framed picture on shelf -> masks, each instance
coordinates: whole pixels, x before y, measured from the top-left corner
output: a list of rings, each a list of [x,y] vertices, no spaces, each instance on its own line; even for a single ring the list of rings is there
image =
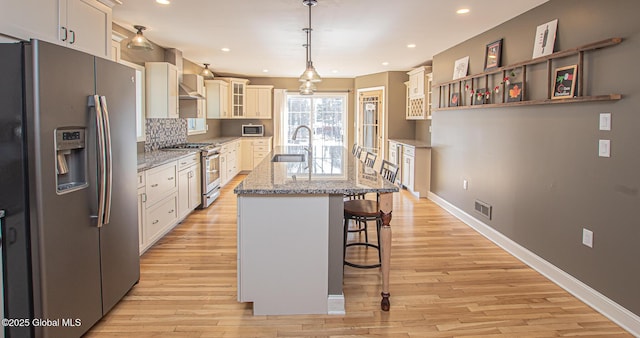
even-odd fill
[[[506,102],[517,102],[522,101],[522,93],[523,83],[521,82],[517,82],[515,83],[509,83],[506,88]]]
[[[501,66],[501,54],[503,39],[498,40],[490,43],[486,45],[485,54],[485,68],[484,66],[485,71],[497,68]]]
[[[468,71],[469,57],[470,56],[466,56],[455,61],[453,76],[453,80],[455,80],[467,76]]]
[[[565,66],[567,67],[556,68],[554,72],[553,81],[552,95],[551,99],[556,99],[571,98],[575,96],[576,91],[577,69],[578,65]]]
[[[449,106],[450,107],[456,107],[460,105],[460,94],[459,92],[455,92],[451,94],[451,96]]]
[[[533,54],[532,58],[536,58],[548,55],[553,53],[555,43],[558,19],[549,22],[538,26],[536,32],[534,43]]]
[[[488,103],[489,99],[490,91],[486,88],[480,88],[474,92],[473,99],[473,105],[481,105],[487,103]]]

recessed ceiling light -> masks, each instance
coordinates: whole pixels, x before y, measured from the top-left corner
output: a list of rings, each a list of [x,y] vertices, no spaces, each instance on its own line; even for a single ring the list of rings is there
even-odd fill
[[[466,8],[464,8],[457,10],[456,13],[459,14],[466,14],[470,12],[470,9]]]
[[[171,3],[170,2],[169,0],[156,0],[156,2],[163,5],[167,5]]]
[[[220,49],[222,50],[221,51],[225,52],[229,52],[231,50],[229,48],[225,47]]]
[[[262,72],[267,73],[270,71],[267,69],[263,69]]]
[[[336,74],[337,72],[338,74],[338,70],[332,70],[332,73]]]
[[[416,48],[416,44],[409,44],[408,43],[407,48]]]
[[[384,66],[388,66],[389,64],[389,62],[382,62],[383,67]]]

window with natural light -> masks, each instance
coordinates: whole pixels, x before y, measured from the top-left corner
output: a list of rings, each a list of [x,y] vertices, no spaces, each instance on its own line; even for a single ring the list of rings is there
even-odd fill
[[[188,135],[202,134],[207,132],[207,128],[206,119],[202,118],[189,118],[187,119],[188,127]]]
[[[293,133],[298,126],[305,125],[313,130],[314,173],[337,174],[342,170],[342,164],[334,162],[331,152],[343,151],[347,137],[346,133],[347,115],[347,93],[323,93],[310,96],[295,94],[286,94],[286,107],[282,122],[283,144],[287,146],[294,145],[305,146],[309,144],[309,136],[306,129],[299,130],[296,141],[292,140]]]

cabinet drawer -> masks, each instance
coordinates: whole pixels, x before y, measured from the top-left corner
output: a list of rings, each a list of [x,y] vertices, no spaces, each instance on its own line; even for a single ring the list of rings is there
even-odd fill
[[[177,194],[174,193],[162,201],[147,209],[145,223],[144,233],[145,243],[152,243],[162,235],[165,229],[173,224],[177,218]]]
[[[268,139],[257,139],[252,141],[252,145],[255,147],[256,146],[268,146]]]
[[[266,146],[255,146],[254,144],[253,149],[253,151],[254,153],[259,152],[269,152],[268,147]]]
[[[403,147],[404,151],[404,155],[407,156],[415,156],[415,148],[410,146],[406,146],[406,145]]]
[[[222,145],[220,151],[220,153],[225,153],[229,151],[230,147],[229,145]]]
[[[140,172],[138,173],[137,174],[137,188],[141,188],[145,186],[145,174],[144,172]]]
[[[199,164],[200,160],[200,157],[198,153],[197,153],[179,159],[178,162],[178,169],[179,171],[187,168],[195,164]]]
[[[177,188],[177,163],[174,162],[155,168],[151,169],[146,172],[146,189],[148,200],[147,206],[149,206],[160,200],[168,193]]]

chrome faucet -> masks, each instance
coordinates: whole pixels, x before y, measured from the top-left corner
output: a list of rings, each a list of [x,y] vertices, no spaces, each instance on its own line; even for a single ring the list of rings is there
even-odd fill
[[[308,163],[309,173],[313,172],[312,171],[312,148],[313,150],[312,143],[312,133],[311,128],[305,125],[299,125],[294,131],[292,136],[292,140],[296,141],[298,131],[302,128],[306,128],[308,130],[309,134],[309,143],[308,148],[304,149],[308,152]]]

